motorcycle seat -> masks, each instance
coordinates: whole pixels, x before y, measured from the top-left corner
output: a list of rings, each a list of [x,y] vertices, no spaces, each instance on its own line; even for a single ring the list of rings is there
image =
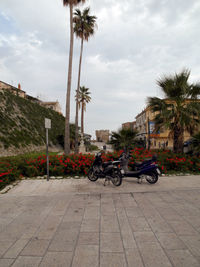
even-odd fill
[[[151,162],[151,159],[147,159],[142,162],[136,162],[133,164],[137,167],[139,167],[140,166]]]

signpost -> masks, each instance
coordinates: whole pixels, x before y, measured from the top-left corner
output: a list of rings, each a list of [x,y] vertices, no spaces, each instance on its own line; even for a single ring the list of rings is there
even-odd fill
[[[51,129],[51,120],[47,118],[45,118],[45,122],[46,134],[46,150],[47,164],[47,181],[49,181],[49,162],[48,147],[48,129]]]

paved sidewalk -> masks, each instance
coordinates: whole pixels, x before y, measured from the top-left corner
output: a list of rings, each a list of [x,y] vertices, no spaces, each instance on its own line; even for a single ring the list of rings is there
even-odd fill
[[[141,184],[137,184],[136,180],[128,179],[124,180],[121,187],[115,187],[111,184],[104,187],[102,180],[93,183],[85,179],[53,180],[48,182],[43,180],[25,180],[5,194],[0,194],[0,267],[12,266],[17,267],[29,266],[54,267],[58,266],[87,267],[93,267],[97,266],[104,267],[121,267],[125,266],[136,267],[163,267],[167,266],[184,267],[200,267],[200,176],[187,176],[185,177],[161,177],[156,185],[150,185],[145,182]]]

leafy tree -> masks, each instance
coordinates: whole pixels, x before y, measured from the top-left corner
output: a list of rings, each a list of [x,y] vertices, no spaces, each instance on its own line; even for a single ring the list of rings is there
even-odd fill
[[[173,76],[165,76],[157,81],[157,83],[164,94],[165,98],[161,99],[157,97],[148,97],[148,103],[152,111],[156,113],[155,118],[156,131],[162,127],[170,130],[170,134],[173,138],[173,148],[174,152],[179,153],[183,152],[184,131],[188,131],[191,135],[197,130],[200,124],[200,102],[198,101],[198,97],[200,94],[200,84],[190,84],[188,81],[190,74],[190,70],[184,69],[183,71]]]
[[[78,97],[80,85],[81,69],[82,60],[83,48],[83,42],[88,40],[90,36],[94,35],[95,31],[94,30],[96,26],[96,21],[97,17],[95,16],[89,16],[90,8],[85,8],[82,13],[78,8],[74,13],[74,19],[73,17],[74,26],[74,32],[77,37],[81,39],[81,44],[80,57],[79,64],[78,79],[76,95],[76,109],[75,124],[76,128],[75,133],[75,152],[78,153]]]
[[[79,109],[81,108],[81,133],[84,134],[84,111],[86,111],[86,104],[90,102],[91,100],[89,89],[90,88],[87,88],[83,86],[81,87],[80,88],[80,89],[78,101]]]
[[[68,74],[67,90],[66,101],[66,109],[65,128],[65,146],[64,150],[65,154],[69,154],[70,152],[70,122],[69,124],[70,118],[70,100],[71,86],[72,68],[73,47],[73,7],[80,3],[84,3],[86,1],[84,0],[63,0],[63,5],[65,6],[69,6],[70,12],[70,48],[69,55]]]
[[[121,129],[117,132],[113,131],[111,134],[111,137],[110,144],[112,144],[115,150],[118,150],[123,149],[128,150],[132,148],[130,147],[133,147],[136,141],[136,138],[137,132],[133,130],[129,129]]]
[[[198,133],[197,134],[193,136],[192,141],[192,149],[194,154],[196,154],[200,155],[200,132]]]

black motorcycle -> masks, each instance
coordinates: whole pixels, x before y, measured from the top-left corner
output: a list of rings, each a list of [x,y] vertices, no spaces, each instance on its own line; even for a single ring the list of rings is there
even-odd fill
[[[123,152],[119,158],[121,170],[123,177],[133,177],[138,179],[138,183],[141,183],[143,179],[146,179],[147,182],[151,184],[155,184],[158,180],[159,175],[161,175],[161,173],[156,162],[156,157],[154,156],[150,159],[142,161],[144,162],[138,163],[134,163],[132,167],[135,170],[130,171],[128,168],[129,157],[130,157],[129,153],[127,153]]]
[[[88,173],[88,179],[93,182],[99,179],[100,178],[101,179],[105,178],[104,187],[107,181],[112,181],[112,183],[116,186],[120,186],[122,182],[122,175],[120,170],[118,167],[118,166],[120,163],[120,161],[115,161],[103,162],[101,152],[100,152],[96,154],[94,161]]]

